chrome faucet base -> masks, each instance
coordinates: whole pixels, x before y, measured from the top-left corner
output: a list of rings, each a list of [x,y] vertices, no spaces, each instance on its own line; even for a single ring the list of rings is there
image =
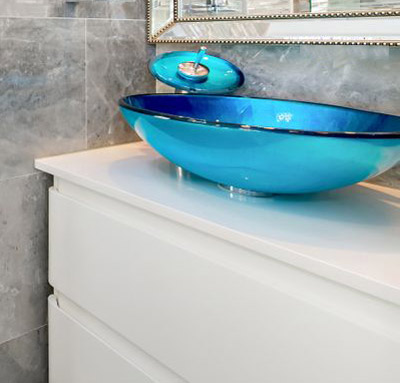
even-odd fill
[[[254,191],[246,189],[239,188],[232,186],[220,184],[217,185],[220,189],[230,193],[232,193],[244,196],[253,197],[263,198],[267,198],[277,195],[272,193]]]

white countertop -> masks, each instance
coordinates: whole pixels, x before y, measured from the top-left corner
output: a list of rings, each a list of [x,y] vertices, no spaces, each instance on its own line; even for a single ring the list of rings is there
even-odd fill
[[[37,160],[36,167],[41,170],[111,197],[156,213],[290,264],[390,301],[400,304],[400,191],[365,183],[335,191],[311,195],[295,196],[277,196],[270,198],[248,198],[232,195],[218,188],[216,184],[186,173],[181,176],[175,166],[162,158],[144,143],[135,143],[69,154]]]

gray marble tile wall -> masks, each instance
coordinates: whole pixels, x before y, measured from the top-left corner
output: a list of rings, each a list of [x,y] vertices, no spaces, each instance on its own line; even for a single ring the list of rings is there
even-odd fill
[[[118,114],[116,102],[121,95],[139,92],[153,92],[156,86],[146,69],[147,62],[154,54],[154,49],[145,43],[145,0],[89,0],[70,2],[63,0],[0,0],[0,382],[15,383],[43,383],[47,382],[46,329],[46,300],[49,290],[47,283],[47,189],[51,182],[50,178],[33,170],[33,158],[131,141],[137,139]],[[231,60],[244,69],[248,81],[240,93],[263,96],[323,102],[399,114],[400,96],[400,53],[398,49],[381,47],[332,47],[300,46],[280,47],[232,45],[212,45],[210,51]],[[400,170],[398,168],[379,177],[375,182],[400,188]],[[160,45],[158,51],[197,48],[192,47]]]
[[[145,19],[145,14],[146,4],[144,0],[1,0],[0,5],[0,16],[17,17],[63,17],[86,18],[125,19]]]
[[[147,69],[148,61],[154,52],[154,47],[144,43],[146,38],[145,33],[145,21],[138,21],[133,23],[129,20],[111,20],[105,25],[103,21],[91,19],[87,21],[87,86],[87,139],[89,147],[99,147],[107,145],[122,143],[136,138],[135,134],[127,125],[113,103],[122,96],[137,93],[155,92],[155,81]]]
[[[237,94],[325,103],[400,115],[400,52],[400,48],[357,46],[276,46],[254,45],[216,45],[209,45],[209,52],[231,61],[237,65],[244,71],[246,78],[245,84]],[[400,189],[400,163],[399,166],[372,180],[371,182]],[[158,44],[157,53],[176,50],[197,50],[199,46],[195,45]],[[157,83],[159,92],[167,89]]]
[[[135,136],[118,115],[117,101],[120,96],[137,92],[155,92],[155,82],[147,73],[147,62],[154,53],[154,48],[147,45],[145,39],[144,0],[96,0],[68,3],[64,0],[0,0],[0,383],[47,383],[47,297],[50,291],[47,281],[47,190],[51,183],[50,177],[34,171],[33,158],[136,140]]]
[[[47,11],[49,16],[62,17],[100,18],[121,19],[145,19],[146,5],[145,0],[88,0],[72,2],[67,2],[64,0],[46,0],[51,2]]]

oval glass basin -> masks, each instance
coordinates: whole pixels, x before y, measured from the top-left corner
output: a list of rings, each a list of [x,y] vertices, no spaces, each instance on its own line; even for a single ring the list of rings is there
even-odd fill
[[[172,162],[193,173],[221,184],[258,192],[289,194],[315,192],[343,187],[362,181],[379,174],[394,166],[400,159],[400,117],[314,103],[244,97],[184,94],[148,94],[128,96],[120,100],[121,111],[126,119],[139,136],[163,156]]]

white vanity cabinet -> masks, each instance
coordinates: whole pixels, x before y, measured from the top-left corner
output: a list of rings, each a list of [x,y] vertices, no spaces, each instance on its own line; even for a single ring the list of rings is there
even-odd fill
[[[266,199],[238,197],[221,190],[214,184],[181,171],[160,157],[142,142],[37,160],[37,168],[54,175],[54,186],[50,191],[50,281],[55,293],[49,298],[50,358],[50,383],[156,382],[225,383],[400,383],[400,192],[367,184],[312,196],[278,196]]]

